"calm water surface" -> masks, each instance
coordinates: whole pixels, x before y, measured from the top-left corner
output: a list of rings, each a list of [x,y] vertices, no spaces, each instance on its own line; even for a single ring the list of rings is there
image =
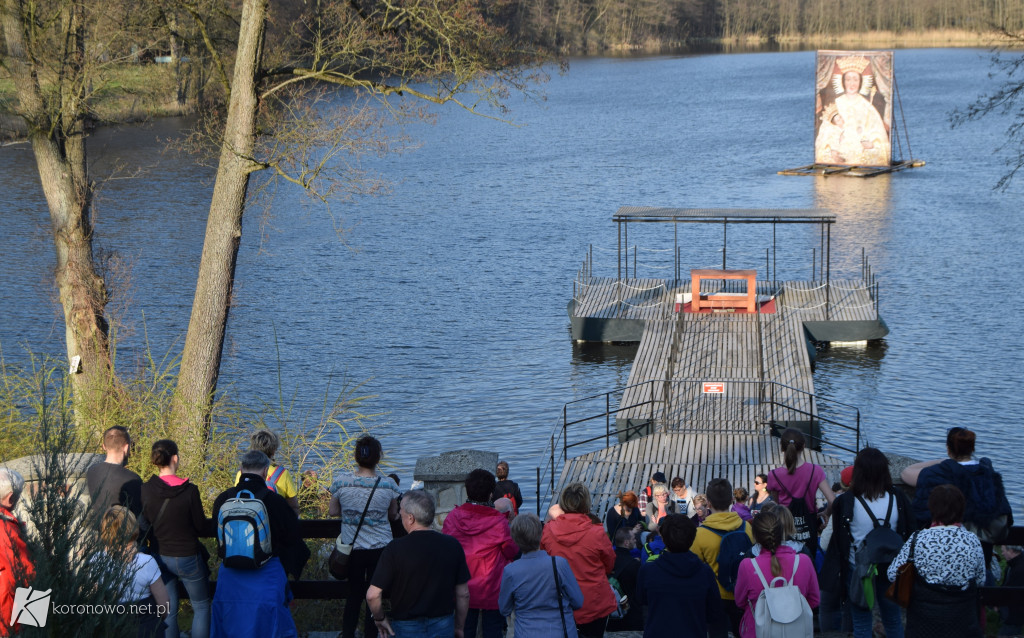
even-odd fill
[[[1024,279],[1020,183],[994,193],[1004,156],[994,153],[1007,122],[994,119],[951,131],[946,117],[989,87],[987,55],[979,50],[900,50],[895,65],[914,156],[928,161],[927,167],[872,179],[782,177],[775,171],[811,162],[814,52],[579,60],[548,84],[546,103],[513,103],[516,127],[445,110],[437,126],[412,126],[420,149],[369,163],[394,182],[392,195],[334,205],[330,215],[288,187],[275,193],[266,227],[257,209],[248,213],[220,384],[251,405],[278,401],[278,378],[297,419],[319,413],[327,383],[362,382],[387,452],[406,482],[417,457],[465,446],[498,451],[531,493],[533,470],[564,402],[625,384],[633,348],[573,345],[564,306],[572,295],[571,279],[592,242],[598,274],[611,274],[615,229],[609,218],[620,205],[699,207],[823,207],[835,212],[833,276],[858,275],[863,245],[882,283],[881,310],[893,333],[877,348],[835,348],[820,355],[815,381],[819,395],[860,406],[869,443],[916,457],[942,456],[945,430],[957,424],[978,430],[980,450],[1004,473],[1015,510],[1024,511],[1021,435],[1024,301],[1018,291]],[[97,178],[117,166],[147,169],[145,178],[107,181],[96,208],[98,244],[131,265],[131,286],[122,297],[127,329],[121,334],[117,365],[126,370],[142,361],[147,343],[155,355],[179,352],[187,324],[212,181],[211,170],[162,151],[162,140],[177,135],[181,123],[172,121],[96,134],[91,149]],[[24,357],[23,347],[61,355],[63,326],[52,283],[53,252],[34,163],[26,146],[0,148],[1,347],[8,361]],[[641,276],[665,276],[672,227],[653,225],[630,232]],[[779,278],[808,278],[817,229],[794,227],[780,233]],[[720,229],[690,227],[681,232],[687,268],[720,264]],[[771,235],[752,227],[730,232],[729,265],[762,268]]]

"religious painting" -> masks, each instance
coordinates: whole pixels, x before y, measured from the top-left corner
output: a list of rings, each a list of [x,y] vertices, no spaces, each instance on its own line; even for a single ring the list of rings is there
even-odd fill
[[[893,51],[834,51],[817,51],[815,122],[815,163],[823,164],[867,166],[889,166],[891,159],[891,132],[893,104]]]

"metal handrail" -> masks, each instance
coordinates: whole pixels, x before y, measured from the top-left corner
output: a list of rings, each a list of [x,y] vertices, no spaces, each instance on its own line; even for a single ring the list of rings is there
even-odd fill
[[[668,389],[671,384],[687,383],[698,384],[703,383],[704,379],[654,379],[585,397],[564,404],[561,417],[554,426],[544,456],[546,463],[544,468],[537,466],[537,512],[539,517],[542,502],[549,500],[554,492],[557,463],[566,463],[569,449],[603,439],[608,448],[612,435],[640,433],[645,425],[628,425],[624,428],[611,427],[611,415],[622,411],[647,405],[651,405],[650,422],[654,422],[656,404],[665,402],[665,398],[656,399],[656,384],[662,384],[663,398],[671,395]],[[856,406],[838,401],[822,399],[804,390],[776,382],[752,380],[738,381],[728,381],[729,384],[758,385],[757,396],[761,417],[769,424],[775,424],[784,410],[797,415],[806,416],[811,423],[809,438],[820,446],[827,445],[855,455],[860,448],[860,411]],[[853,432],[855,437],[855,447],[851,448],[842,444],[814,434],[814,425],[823,423]],[[569,427],[601,418],[605,418],[605,433],[569,442]],[[569,406],[596,399],[604,399],[605,411],[582,418],[569,421],[568,416]],[[650,389],[645,400],[629,405],[620,405],[612,409],[611,395],[625,392],[648,384]],[[844,407],[852,410],[855,424],[851,426],[841,421],[820,414],[816,408],[824,404]],[[776,399],[778,390],[785,390],[804,400],[791,403],[806,403],[806,409]],[[560,446],[562,454],[559,460],[557,452]],[[546,491],[541,490],[545,482]]]
[[[537,467],[537,512],[539,517],[541,504],[545,495],[550,497],[554,490],[557,456],[557,450],[561,447],[561,463],[566,462],[569,448],[588,444],[601,439],[605,439],[605,447],[610,446],[611,437],[624,433],[628,434],[640,432],[644,426],[640,425],[621,428],[611,426],[611,415],[622,411],[647,405],[651,405],[650,418],[654,418],[654,407],[659,401],[655,395],[656,384],[661,380],[651,380],[570,401],[563,405],[562,415],[557,421],[549,437],[549,442],[542,458],[547,460],[544,468]],[[605,418],[605,430],[604,434],[568,443],[568,427],[595,420]],[[605,411],[582,418],[570,421],[568,417],[569,406],[593,399],[604,399]],[[611,395],[625,392],[630,389],[648,385],[647,399],[630,405],[619,405],[613,409],[611,403]],[[546,475],[549,484],[547,492],[542,494],[541,488]]]

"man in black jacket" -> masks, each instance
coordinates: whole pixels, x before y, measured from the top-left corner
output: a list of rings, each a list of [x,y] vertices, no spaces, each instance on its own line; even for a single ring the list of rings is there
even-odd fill
[[[287,576],[298,578],[311,553],[302,538],[297,515],[284,498],[268,489],[265,481],[271,460],[261,451],[249,451],[242,458],[238,484],[220,494],[214,502],[213,519],[219,522],[219,515],[229,500],[238,496],[243,491],[248,491],[265,506],[270,530],[271,556],[266,563],[256,569],[240,569],[222,565],[219,571],[212,609],[211,634],[264,638],[298,635],[288,607],[291,597]]]
[[[217,521],[221,509],[227,500],[236,497],[242,490],[247,490],[264,503],[270,523],[272,555],[279,558],[286,574],[296,579],[300,577],[303,568],[310,555],[310,551],[303,541],[297,515],[284,498],[268,489],[265,480],[270,460],[264,453],[257,451],[250,451],[243,456],[241,462],[241,475],[237,485],[222,492],[215,500],[213,510],[213,520]]]

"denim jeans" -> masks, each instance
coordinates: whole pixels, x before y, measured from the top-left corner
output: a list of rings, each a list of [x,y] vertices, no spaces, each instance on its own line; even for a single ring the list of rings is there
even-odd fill
[[[849,633],[853,631],[851,612],[852,604],[847,600],[840,600],[840,594],[822,589],[820,593],[820,602],[818,610],[819,622],[821,632],[839,631]]]
[[[169,613],[165,620],[167,626],[165,638],[179,638],[179,629],[177,619],[179,600],[177,585],[178,579],[182,582],[189,596],[194,614],[191,630],[191,638],[208,638],[211,620],[211,604],[208,581],[209,569],[202,556],[175,557],[160,555],[158,561],[163,573],[164,580],[170,600]]]
[[[454,634],[454,615],[431,618],[424,618],[408,620],[399,620],[391,619],[389,622],[395,633],[395,638],[451,638]]]
[[[878,607],[887,638],[904,638],[904,629],[901,614],[901,607],[895,602],[884,596],[889,583],[884,571],[875,580],[875,603]],[[872,610],[860,608],[850,603],[853,626],[854,638],[871,638],[873,634],[873,626],[874,622]],[[851,563],[851,574],[856,570]]]
[[[505,619],[497,609],[492,610],[476,609],[470,608],[467,614],[465,626],[465,635],[468,637],[476,637],[477,633],[478,618],[482,617],[483,621],[482,638],[502,638],[502,634],[505,627]]]

